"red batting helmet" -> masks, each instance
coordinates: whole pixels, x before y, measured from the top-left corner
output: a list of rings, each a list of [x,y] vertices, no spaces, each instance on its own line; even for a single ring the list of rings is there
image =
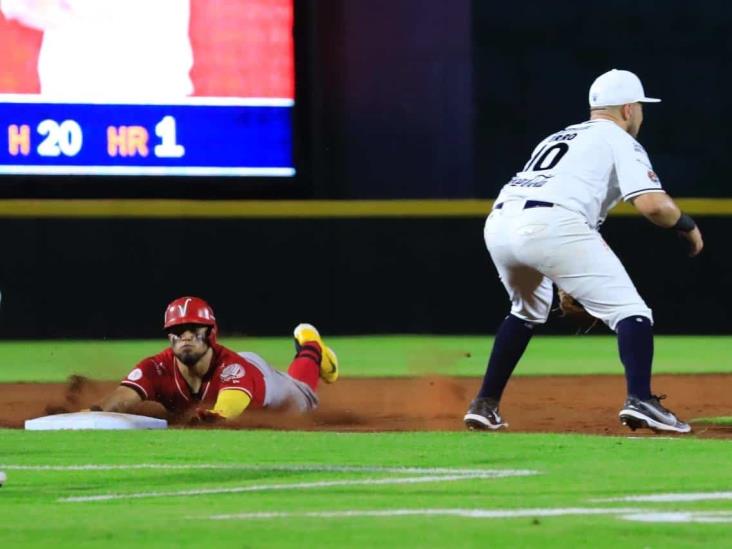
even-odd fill
[[[190,296],[184,296],[173,301],[166,307],[164,318],[164,329],[183,324],[192,324],[203,325],[211,327],[209,335],[209,344],[216,343],[217,329],[217,324],[215,316],[211,307],[203,300],[199,298]]]

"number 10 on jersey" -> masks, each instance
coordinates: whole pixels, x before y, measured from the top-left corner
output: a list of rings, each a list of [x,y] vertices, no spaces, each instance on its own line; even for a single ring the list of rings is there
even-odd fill
[[[566,141],[570,141],[576,137],[577,133],[562,133],[551,138],[550,141],[558,141],[550,145],[548,144],[538,150],[523,168],[523,172],[534,171],[539,171],[548,170],[554,168],[568,151],[570,146]]]

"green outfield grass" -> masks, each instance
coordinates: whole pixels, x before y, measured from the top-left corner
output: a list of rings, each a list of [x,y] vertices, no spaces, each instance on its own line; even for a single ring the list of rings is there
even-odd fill
[[[695,418],[692,423],[700,424],[711,425],[732,426],[732,417],[724,416],[720,417],[705,417]]]
[[[0,469],[8,473],[8,481],[0,491],[0,537],[3,547],[417,547],[620,547],[728,546],[732,529],[730,458],[731,442],[682,438],[625,438],[553,435],[453,433],[349,434],[257,431],[203,431],[181,430],[157,432],[40,432],[0,431]],[[610,498],[668,493],[699,493],[700,502],[601,501]],[[76,501],[67,499],[113,495],[116,500]],[[116,465],[113,470],[90,470],[89,466]],[[506,478],[490,478],[488,472],[502,472]],[[453,516],[457,509],[478,516]],[[77,470],[48,469],[79,466]],[[704,496],[715,491],[717,500]],[[660,522],[672,518],[686,522]]]
[[[0,468],[9,478],[0,491],[0,547],[22,547],[382,547],[727,547],[732,533],[732,477],[730,470],[731,441],[675,437],[596,437],[571,435],[491,433],[340,433],[203,430],[96,432],[30,432],[0,429]],[[374,336],[328,338],[340,357],[345,377],[439,374],[481,376],[492,339],[483,337]],[[163,349],[165,340],[147,341],[57,341],[0,343],[0,381],[62,381],[72,374],[112,380],[122,378],[139,359]],[[622,373],[613,337],[536,337],[518,371],[518,375]],[[655,372],[678,373],[732,372],[729,337],[658,337]],[[285,367],[292,358],[291,340],[284,338],[221,339],[229,348],[259,352],[276,366]],[[686,501],[602,501],[610,498],[686,493]]]
[[[338,353],[344,376],[355,377],[420,375],[437,373],[446,375],[481,376],[493,341],[490,337],[468,336],[403,336],[333,337],[326,340]],[[34,341],[0,342],[0,382],[21,381],[62,381],[72,374],[80,374],[99,379],[115,380],[121,378],[142,358],[160,351],[167,343],[164,339],[139,341]],[[534,338],[517,370],[516,375],[621,374],[623,370],[617,355],[616,341],[613,336],[584,336],[562,337],[539,336]],[[656,347],[654,371],[658,373],[709,373],[732,372],[732,337],[661,336],[656,338]],[[285,338],[222,338],[222,343],[238,351],[246,350],[259,353],[275,366],[286,368],[293,355],[291,339]]]

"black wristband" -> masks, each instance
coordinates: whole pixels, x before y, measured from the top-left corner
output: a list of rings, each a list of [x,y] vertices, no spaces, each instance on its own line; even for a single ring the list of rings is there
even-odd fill
[[[692,218],[689,215],[682,213],[680,217],[676,223],[670,228],[674,230],[685,232],[690,232],[696,228],[696,224]]]

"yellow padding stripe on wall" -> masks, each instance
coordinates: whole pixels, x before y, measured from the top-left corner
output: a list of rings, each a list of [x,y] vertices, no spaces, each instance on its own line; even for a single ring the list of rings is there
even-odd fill
[[[0,218],[217,218],[368,218],[391,217],[483,217],[489,212],[493,204],[492,200],[305,200],[191,200],[137,199],[77,199],[69,200],[47,199],[0,199]],[[732,216],[732,199],[685,198],[676,200],[680,207],[689,215]],[[622,203],[610,213],[614,216],[631,216],[638,215],[630,204]]]

